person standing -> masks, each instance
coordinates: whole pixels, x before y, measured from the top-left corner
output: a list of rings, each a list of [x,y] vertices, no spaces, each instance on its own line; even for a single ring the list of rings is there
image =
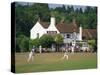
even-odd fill
[[[34,61],[35,51],[35,46],[33,46],[33,47],[30,53],[29,52],[28,63],[32,58],[32,61]]]
[[[63,59],[67,59],[68,61],[68,45],[66,43],[66,49],[64,54],[62,58]]]
[[[66,50],[62,58],[63,59],[67,59],[68,61],[68,54]]]
[[[40,44],[39,48],[39,52],[42,53],[42,46]]]

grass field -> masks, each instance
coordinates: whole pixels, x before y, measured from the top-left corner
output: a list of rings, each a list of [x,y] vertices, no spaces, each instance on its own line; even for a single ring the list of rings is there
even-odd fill
[[[31,62],[31,60],[28,64],[27,60],[28,56],[29,53],[16,53],[15,58],[15,63],[16,61],[15,68],[16,66],[15,70],[16,68],[16,73],[21,73],[25,72],[23,73],[32,72],[38,72],[51,71],[55,71],[66,70],[70,70],[85,69],[96,68],[97,66],[97,54],[95,53],[81,53],[69,54],[69,59],[67,60],[61,60],[62,56],[63,58],[63,53],[45,53],[41,54],[37,53],[35,54],[35,58],[34,62]]]

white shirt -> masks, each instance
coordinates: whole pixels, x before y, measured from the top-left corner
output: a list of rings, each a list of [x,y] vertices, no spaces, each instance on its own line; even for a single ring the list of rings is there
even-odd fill
[[[34,50],[36,49],[32,48],[32,52],[36,51]]]

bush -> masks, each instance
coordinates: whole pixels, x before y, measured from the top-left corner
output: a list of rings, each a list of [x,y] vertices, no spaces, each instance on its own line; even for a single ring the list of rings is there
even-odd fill
[[[58,35],[55,35],[54,40],[55,38],[56,47],[56,51],[59,51],[59,47],[62,43],[63,45],[63,39],[64,39],[60,34],[56,34]]]
[[[94,50],[92,51],[97,51],[97,44],[95,39],[91,39],[93,40],[88,40],[89,47],[92,49]]]
[[[59,34],[58,33],[55,37],[55,42],[58,44],[62,44],[63,43],[63,39],[65,39]]]
[[[23,35],[21,35],[17,37],[16,40],[16,46],[17,48],[15,49],[18,49],[19,48],[21,53],[22,52],[27,52],[29,49],[29,38]],[[18,52],[20,51],[18,50],[17,50],[15,51]]]
[[[81,41],[80,43],[79,41],[79,45],[81,48],[83,43]]]
[[[31,40],[30,38],[29,45],[29,50],[31,50],[33,46],[38,47],[40,46],[40,43],[38,38]]]
[[[50,48],[54,42],[54,38],[50,35],[44,35],[38,40],[40,41],[40,45],[45,48]]]

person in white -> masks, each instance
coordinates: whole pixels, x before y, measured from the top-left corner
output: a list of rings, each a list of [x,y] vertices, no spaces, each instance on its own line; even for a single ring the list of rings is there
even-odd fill
[[[74,52],[74,51],[76,43],[77,42],[73,41],[72,44],[71,48],[72,52],[73,54]]]
[[[65,50],[64,57],[63,55],[62,59],[67,59],[68,61],[68,54]]]
[[[42,53],[42,46],[40,44],[39,48],[39,52]]]
[[[63,57],[61,58],[63,59],[67,59],[68,61],[68,46],[67,46]]]
[[[71,46],[72,52],[73,54],[74,52],[74,46]]]
[[[30,53],[29,54],[28,61],[27,59],[28,63],[32,58],[32,61],[34,61],[35,52],[35,48],[34,45]]]

